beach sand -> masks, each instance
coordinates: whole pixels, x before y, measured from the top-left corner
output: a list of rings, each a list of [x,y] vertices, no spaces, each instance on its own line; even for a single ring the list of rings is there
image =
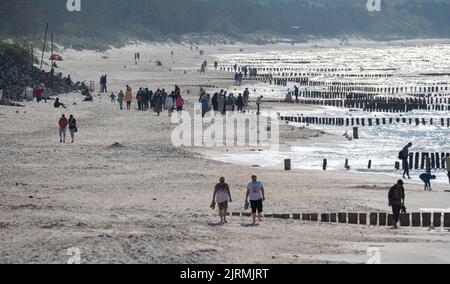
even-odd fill
[[[266,213],[360,212],[387,211],[387,191],[397,180],[384,174],[295,170],[286,172],[281,169],[252,167],[220,163],[207,157],[227,152],[225,148],[173,147],[170,138],[174,126],[164,112],[159,118],[152,113],[119,111],[118,105],[110,103],[109,95],[94,96],[94,103],[84,103],[80,94],[59,96],[69,109],[54,109],[52,104],[26,103],[26,108],[0,107],[0,209],[0,263],[64,263],[68,261],[67,248],[80,248],[82,263],[365,263],[368,258],[365,251],[372,246],[380,247],[384,263],[423,262],[450,263],[450,234],[422,228],[405,228],[395,231],[382,227],[310,223],[292,220],[265,219],[258,227],[248,226],[252,221],[245,217],[231,217],[229,225],[221,226],[217,214],[209,208],[214,186],[222,175],[231,186],[234,202],[230,204],[230,211],[243,211],[246,185],[254,173],[264,182],[267,193]],[[134,87],[164,88],[171,91],[176,83],[180,86],[187,102],[188,109],[191,113],[200,85],[226,88],[233,83],[230,74],[209,70],[205,76],[197,72],[203,60],[188,46],[143,45],[110,51],[106,53],[65,51],[61,71],[76,80],[97,81],[102,74],[108,74],[111,90],[116,92],[128,85]],[[419,183],[406,183],[408,209],[413,212],[423,208],[450,208],[448,187],[436,187],[434,193],[424,193]],[[307,129],[295,130],[283,125],[280,132],[285,151],[289,145],[307,145],[316,141],[331,141],[342,138]],[[80,130],[73,145],[59,143],[57,122],[62,113],[76,115]],[[202,47],[210,66],[214,60],[210,54],[237,52],[241,46]],[[299,110],[300,106],[288,105],[266,106],[272,110]],[[140,65],[134,65],[133,54],[138,51],[142,54]],[[160,60],[164,66],[157,67],[154,60]],[[109,147],[116,142],[124,147]],[[245,152],[252,149],[230,149]],[[172,61],[170,54],[172,49],[175,55]]]

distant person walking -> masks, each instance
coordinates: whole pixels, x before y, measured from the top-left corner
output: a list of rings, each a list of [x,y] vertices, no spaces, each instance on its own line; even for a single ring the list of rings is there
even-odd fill
[[[249,96],[250,98],[250,93],[248,89],[249,88],[246,88],[243,94],[244,102],[244,109],[247,110],[248,108]]]
[[[263,98],[262,94],[261,96],[260,96],[256,99],[257,111],[257,115],[260,115],[260,111]]]
[[[127,105],[127,110],[131,110],[131,105],[133,97],[132,93],[132,89],[131,88],[127,86],[127,90],[125,96],[125,101]]]
[[[404,171],[403,174],[403,178],[406,178],[405,174],[406,176],[407,174],[408,179],[411,179],[409,169],[409,165],[408,161],[409,157],[409,150],[413,145],[414,144],[410,143],[406,145],[399,154],[399,159],[403,160],[402,161],[402,166]]]
[[[111,103],[116,103],[116,97],[113,91],[110,96],[111,100]]]
[[[100,81],[101,89],[101,93],[107,93],[107,75],[103,75],[102,77],[101,75]]]
[[[171,117],[173,112],[174,107],[174,103],[173,94],[171,95],[166,97],[165,104],[165,108],[166,108],[168,112],[168,116]]]
[[[432,191],[431,184],[431,180],[435,180],[437,178],[436,175],[432,175],[431,173],[424,173],[420,175],[420,179],[423,181],[425,185],[424,190],[427,191]]]
[[[220,181],[217,185],[216,185],[214,190],[213,199],[211,207],[214,209],[214,208],[216,204],[217,203],[219,211],[219,215],[221,220],[221,224],[228,223],[226,219],[228,208],[228,202],[232,203],[232,198],[228,183],[225,183],[225,178],[221,176]]]
[[[178,115],[181,115],[183,110],[183,105],[184,107],[185,102],[182,96],[180,94],[176,100],[176,107]]]
[[[77,123],[75,117],[74,119],[73,115],[70,115],[68,122],[69,127],[69,131],[71,135],[71,142],[73,145],[74,141],[75,133],[79,132],[78,131]]]
[[[125,97],[125,96],[122,90],[121,90],[118,95],[118,102],[120,106],[120,110],[123,110],[123,105]]]
[[[64,114],[63,114],[59,120],[59,129],[60,143],[65,143],[66,135],[66,130],[69,123],[67,119]]]
[[[392,207],[393,215],[393,224],[393,229],[397,229],[401,211],[404,207],[405,201],[405,195],[404,184],[402,180],[399,180],[396,185],[393,186],[389,191],[388,200],[389,198],[389,206]]]
[[[249,202],[252,210],[252,215],[253,223],[255,226],[256,222],[256,215],[258,212],[258,219],[260,223],[262,221],[263,203],[265,200],[265,192],[263,184],[257,180],[257,176],[253,174],[252,178],[252,182],[248,184],[247,188],[246,199],[246,207]]]
[[[239,112],[243,112],[244,104],[244,99],[242,95],[243,94],[239,94],[236,100],[237,110]]]

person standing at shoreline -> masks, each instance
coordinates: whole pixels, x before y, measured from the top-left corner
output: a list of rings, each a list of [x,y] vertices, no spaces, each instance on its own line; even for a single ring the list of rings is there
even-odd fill
[[[252,214],[253,224],[254,226],[256,224],[256,220],[257,214],[258,212],[258,219],[260,223],[262,221],[263,203],[266,199],[265,198],[265,192],[263,184],[257,180],[257,176],[253,174],[252,178],[252,182],[248,184],[247,189],[246,198],[246,202],[245,200],[246,205],[250,203],[250,205],[252,210]]]
[[[399,155],[399,157],[402,161],[402,166],[404,171],[403,173],[403,177],[405,180],[406,176],[404,175],[407,175],[408,179],[411,179],[409,169],[409,165],[408,161],[409,157],[409,150],[413,145],[414,144],[410,143],[403,148]]]

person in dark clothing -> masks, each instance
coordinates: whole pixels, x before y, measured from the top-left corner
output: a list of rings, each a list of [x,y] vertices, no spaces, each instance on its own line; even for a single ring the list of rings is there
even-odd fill
[[[425,186],[424,190],[427,191],[432,191],[431,184],[431,180],[435,180],[437,178],[436,176],[431,174],[432,173],[424,173],[420,175],[420,179],[424,182]]]
[[[215,112],[219,112],[219,108],[218,99],[219,94],[217,93],[216,92],[213,96],[211,103],[212,103],[214,113]]]
[[[72,116],[74,115],[70,115],[68,122],[69,124],[69,129],[72,141],[71,140],[72,145],[74,143],[74,139],[75,133],[79,132],[78,131],[76,119]]]
[[[294,93],[296,101],[297,103],[298,101],[299,93],[299,89],[296,85],[294,88]]]
[[[243,111],[244,103],[244,99],[242,95],[243,94],[239,94],[236,100],[236,104],[238,112],[242,112]]]
[[[58,100],[60,99],[58,98],[56,98],[54,103],[54,107],[57,108],[61,107],[66,108],[66,106]]]
[[[405,201],[405,195],[404,184],[402,180],[399,180],[396,185],[393,186],[389,191],[388,199],[389,201],[389,206],[392,207],[393,215],[393,229],[397,229],[400,216],[400,213],[404,207]]]
[[[403,174],[403,178],[406,178],[405,174],[406,176],[407,174],[408,179],[411,179],[409,171],[409,165],[408,161],[409,157],[409,150],[413,145],[414,144],[410,143],[407,145],[402,149],[400,157],[402,161],[403,170],[404,170]]]

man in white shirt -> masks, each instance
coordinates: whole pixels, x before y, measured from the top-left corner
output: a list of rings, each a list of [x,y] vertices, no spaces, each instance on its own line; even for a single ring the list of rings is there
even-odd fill
[[[258,212],[258,219],[260,222],[262,221],[263,203],[265,200],[265,192],[263,184],[257,180],[257,176],[255,175],[253,176],[252,177],[252,182],[248,184],[247,189],[246,200],[246,204],[250,203],[252,210],[252,215],[253,223],[255,226],[256,222],[256,215]]]

